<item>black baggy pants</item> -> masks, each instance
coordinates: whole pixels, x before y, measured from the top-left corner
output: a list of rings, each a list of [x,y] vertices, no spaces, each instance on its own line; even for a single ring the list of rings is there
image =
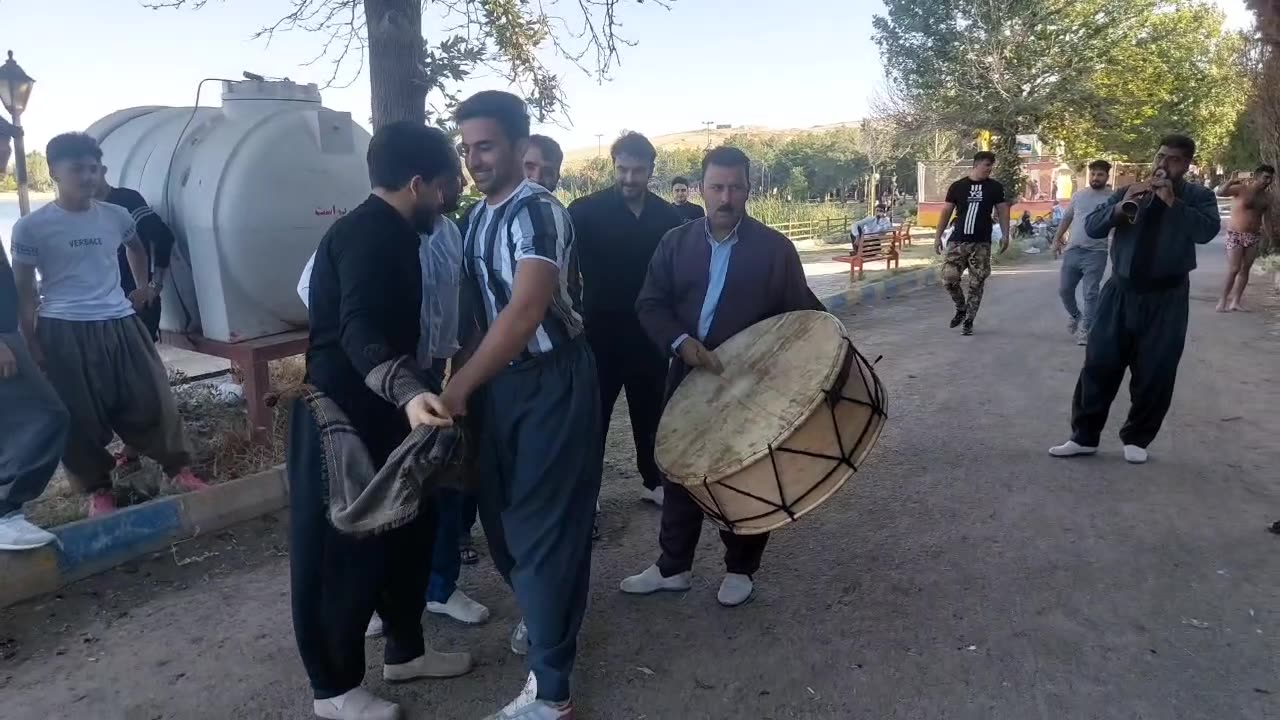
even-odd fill
[[[548,353],[507,368],[475,393],[469,408],[479,438],[478,507],[493,563],[514,591],[529,632],[528,664],[536,679],[538,698],[559,702],[570,698],[570,678],[576,657],[577,637],[585,614],[589,590],[594,510],[600,487],[602,468],[599,397],[594,359],[585,339],[580,337]]]
[[[662,553],[657,564],[663,576],[667,577],[691,570],[702,528],[704,516],[703,510],[682,486],[666,481],[659,540]],[[753,535],[736,535],[722,529],[719,534],[725,549],[724,561],[727,573],[752,575],[759,569],[762,557],[769,538],[769,533]]]
[[[1185,278],[1140,292],[1124,279],[1113,276],[1105,285],[1100,296],[1093,325],[1089,332],[1085,363],[1078,380],[1072,403],[1072,439],[1080,445],[1096,447],[1126,370],[1131,372],[1130,390],[1131,409],[1119,434],[1123,443],[1145,448],[1155,439],[1172,401],[1178,365],[1184,348],[1189,312],[1189,283]]]
[[[375,609],[383,619],[386,642],[383,661],[388,664],[402,664],[425,654],[422,622],[435,530],[435,509],[426,504],[413,522],[380,535],[356,538],[339,533],[328,521],[321,438],[306,403],[298,399],[292,409],[287,465],[290,499],[290,553],[292,616],[297,644],[316,699],[335,697],[360,686],[365,675],[365,631]]]
[[[601,410],[601,445],[606,442],[614,407],[621,391],[625,389],[636,455],[636,465],[645,488],[652,490],[660,486],[664,479],[654,460],[654,454],[658,425],[662,415],[667,364],[637,326],[634,332],[614,332],[592,329],[587,335],[596,361]]]

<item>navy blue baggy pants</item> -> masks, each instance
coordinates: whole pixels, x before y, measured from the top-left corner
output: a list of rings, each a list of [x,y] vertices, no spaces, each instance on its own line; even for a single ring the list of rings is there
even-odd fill
[[[601,483],[603,448],[600,439],[599,397],[595,361],[587,344],[582,336],[548,353],[509,367],[475,393],[470,408],[479,439],[478,498],[480,517],[495,566],[512,587],[527,624],[530,645],[528,662],[537,682],[539,698],[555,702],[568,700],[578,635],[586,609],[589,587],[593,517]]]

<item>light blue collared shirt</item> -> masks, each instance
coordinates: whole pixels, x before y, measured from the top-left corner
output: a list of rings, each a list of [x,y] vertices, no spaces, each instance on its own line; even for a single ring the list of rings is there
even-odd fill
[[[705,237],[711,248],[711,254],[708,273],[708,285],[700,313],[697,331],[699,341],[704,340],[709,334],[726,280],[729,264],[733,249],[738,241],[738,231],[740,224],[734,228],[724,240],[716,242],[711,230],[709,220],[704,220]],[[673,351],[677,350],[688,336],[687,333],[678,337],[671,347]]]

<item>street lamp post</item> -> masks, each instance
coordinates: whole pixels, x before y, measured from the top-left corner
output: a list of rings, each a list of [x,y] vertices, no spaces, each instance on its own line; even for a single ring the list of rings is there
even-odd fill
[[[21,124],[21,116],[26,107],[34,82],[13,59],[13,52],[9,51],[7,60],[0,68],[0,102],[12,118],[12,123],[16,129],[14,145],[20,216],[26,216],[30,211],[30,206],[23,130]]]

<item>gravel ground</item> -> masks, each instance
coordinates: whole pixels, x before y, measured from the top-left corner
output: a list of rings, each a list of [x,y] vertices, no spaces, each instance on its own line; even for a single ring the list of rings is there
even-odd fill
[[[1221,242],[1205,247],[1193,290],[1190,338],[1173,410],[1146,466],[1127,466],[1111,425],[1100,457],[1070,461],[1051,459],[1044,450],[1066,436],[1069,399],[1083,351],[1068,339],[1056,294],[1056,265],[1044,258],[993,275],[974,338],[946,330],[950,307],[943,291],[932,287],[876,308],[855,308],[844,317],[859,348],[875,358],[891,395],[891,421],[867,465],[841,493],[801,522],[776,534],[767,554],[754,603],[731,611],[715,605],[719,551],[710,530],[705,533],[693,592],[640,599],[620,595],[617,581],[654,559],[658,511],[639,502],[623,414],[616,421],[606,474],[604,537],[596,548],[591,609],[584,629],[576,681],[579,716],[612,720],[720,718],[957,718],[1026,720],[1032,718],[1277,718],[1280,707],[1280,539],[1263,531],[1280,513],[1280,387],[1275,382],[1280,341],[1261,313],[1215,315],[1211,301],[1223,265]],[[268,516],[66,588],[62,593],[0,612],[0,715],[9,720],[57,718],[200,719],[310,718],[306,684],[290,631],[284,518]],[[468,678],[387,688],[375,678],[370,685],[404,703],[410,718],[473,720],[493,711],[517,692],[526,673],[504,644],[517,610],[486,559],[464,572],[463,587],[495,611],[490,625],[465,629],[431,616],[426,633],[439,648],[471,648],[480,664]]]

